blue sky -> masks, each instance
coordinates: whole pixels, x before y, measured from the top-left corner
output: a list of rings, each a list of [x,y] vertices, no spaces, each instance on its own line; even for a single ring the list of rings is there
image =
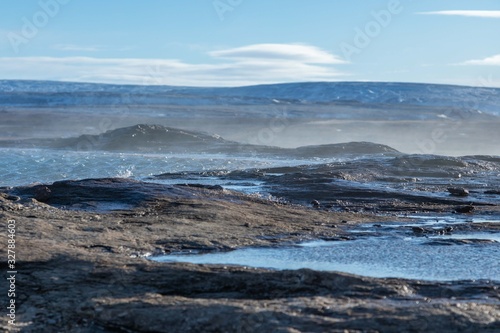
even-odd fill
[[[127,0],[1,0],[0,5],[0,79],[24,79],[201,86],[228,86],[301,81],[389,81],[438,83],[500,87],[500,44],[497,39],[500,28],[500,0],[381,0],[351,1],[329,0],[192,0],[188,1],[160,0],[137,1]]]

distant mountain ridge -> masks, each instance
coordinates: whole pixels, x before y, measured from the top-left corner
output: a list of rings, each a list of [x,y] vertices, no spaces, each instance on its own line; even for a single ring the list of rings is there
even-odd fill
[[[290,149],[270,146],[245,144],[226,140],[217,135],[212,135],[196,131],[190,131],[158,125],[139,124],[132,126],[110,130],[99,135],[82,135],[77,137],[54,139],[32,139],[17,141],[0,141],[0,146],[24,148],[28,147],[66,149],[78,151],[90,151],[94,150],[155,153],[205,153],[253,155],[262,154],[298,158],[329,157],[348,154],[364,155],[371,154],[381,154],[393,156],[402,155],[397,150],[385,145],[368,142],[348,142],[348,143],[305,146],[294,149]]]
[[[430,106],[435,107],[450,107],[468,110],[476,110],[500,116],[500,88],[490,88],[414,83],[367,82],[313,82],[261,85],[241,87],[219,88],[125,85],[42,81],[0,80],[0,106],[18,106],[33,107],[75,105],[207,105],[252,105],[275,104],[296,104],[341,103],[369,105],[373,104]]]

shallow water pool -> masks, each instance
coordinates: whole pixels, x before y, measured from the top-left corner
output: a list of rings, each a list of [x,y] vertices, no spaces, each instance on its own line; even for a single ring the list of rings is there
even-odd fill
[[[384,278],[388,277],[443,281],[449,280],[482,279],[488,279],[500,281],[500,243],[490,243],[438,245],[429,245],[429,238],[413,237],[370,237],[349,241],[317,241],[304,243],[294,246],[271,248],[249,248],[226,252],[199,254],[180,254],[154,257],[153,260],[164,262],[185,262],[201,264],[231,264],[276,269],[295,269],[306,268],[325,271],[338,271],[367,276]],[[469,234],[467,238],[474,239],[474,235]]]

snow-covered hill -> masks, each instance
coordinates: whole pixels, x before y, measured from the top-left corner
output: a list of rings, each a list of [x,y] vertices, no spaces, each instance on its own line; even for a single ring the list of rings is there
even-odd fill
[[[276,84],[229,88],[209,88],[162,86],[114,85],[103,84],[44,81],[22,81],[2,80],[0,84],[0,106],[25,106],[29,107],[87,105],[255,105],[278,104],[319,104],[330,103],[356,105],[405,105],[443,107],[450,107],[465,110],[475,110],[500,116],[500,89],[496,88],[470,87],[446,85],[403,83],[364,82],[323,82]]]

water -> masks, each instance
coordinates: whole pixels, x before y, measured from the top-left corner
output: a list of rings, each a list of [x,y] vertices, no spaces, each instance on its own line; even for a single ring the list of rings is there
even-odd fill
[[[16,186],[72,179],[119,177],[166,184],[191,183],[222,186],[227,189],[260,194],[286,202],[308,205],[314,200],[321,202],[321,210],[408,214],[408,210],[423,211],[436,206],[436,210],[414,216],[415,222],[387,225],[377,231],[360,225],[351,233],[357,240],[341,242],[315,242],[273,249],[243,249],[226,253],[214,253],[197,256],[177,255],[155,260],[227,263],[284,269],[307,267],[322,270],[334,270],[379,277],[401,277],[440,280],[489,278],[498,280],[499,243],[459,243],[464,239],[498,240],[498,233],[455,230],[452,235],[438,235],[433,231],[448,225],[500,221],[498,210],[486,211],[500,203],[500,156],[447,157],[428,155],[405,155],[382,143],[395,143],[400,150],[416,152],[429,151],[457,155],[464,152],[489,154],[498,152],[497,120],[500,89],[385,83],[309,83],[233,88],[202,88],[125,86],[23,81],[0,81],[1,123],[0,147],[0,154],[0,186]],[[419,143],[429,143],[430,135],[442,128],[447,139],[443,142],[431,142],[434,149],[423,149]],[[447,187],[464,187],[470,191],[469,197],[452,197],[447,191]],[[454,208],[472,203],[479,208],[472,214],[453,214]],[[425,237],[418,237],[411,232],[411,225],[433,230]],[[116,209],[128,207],[96,203],[88,209]],[[299,146],[305,143],[319,146],[285,149],[261,145]],[[131,125],[152,123],[184,128],[178,129],[146,125]],[[262,146],[241,144],[237,142],[253,142]],[[89,132],[95,136],[78,136]]]
[[[95,151],[73,151],[67,150],[33,149],[0,148],[0,186],[19,186],[31,184],[35,182],[46,183],[67,179],[76,179],[118,177],[145,180],[153,175],[165,173],[176,173],[190,171],[202,172],[206,170],[234,170],[252,168],[262,168],[277,167],[285,165],[296,165],[309,162],[304,160],[294,160],[279,158],[263,158],[231,156],[220,154],[150,154]],[[193,183],[220,184],[219,179],[205,179],[179,180],[155,180],[160,183]],[[242,189],[237,183],[232,182],[227,188]],[[316,160],[309,163],[320,163]]]
[[[440,281],[472,279],[488,279],[500,281],[500,266],[497,261],[500,256],[500,243],[447,245],[428,245],[428,238],[406,237],[371,237],[350,241],[318,241],[305,243],[292,247],[266,248],[248,248],[227,252],[211,253],[195,255],[179,254],[157,257],[152,259],[162,262],[186,262],[200,264],[231,264],[276,269],[295,269],[306,268],[324,271],[340,271],[359,275],[383,278],[391,277]],[[463,238],[492,239],[485,234],[469,234]],[[458,235],[451,238],[459,238]],[[450,238],[443,236],[439,238]]]
[[[328,158],[302,157],[295,152],[290,152],[291,156],[266,154],[210,153],[152,153],[15,148],[0,148],[0,186],[17,186],[35,183],[49,183],[65,179],[120,177],[167,184],[190,183],[213,185],[221,185],[225,188],[250,193],[258,193],[296,203],[310,203],[312,199],[318,199],[324,207],[329,202],[333,210],[347,208],[361,210],[394,201],[415,203],[444,202],[450,207],[474,201],[497,205],[500,200],[500,158],[489,156],[474,156],[459,158],[438,157],[430,155],[395,156],[382,153],[369,154],[337,153]],[[376,236],[376,232],[360,226],[352,232],[365,233],[364,237],[352,241],[336,242],[316,242],[278,248],[251,248],[222,253],[195,255],[178,254],[154,259],[161,261],[182,261],[200,263],[232,264],[279,269],[291,269],[306,268],[338,271],[377,277],[392,277],[434,280],[487,279],[500,281],[500,246],[498,233],[467,231],[455,232],[451,235],[427,235],[421,238],[410,234],[411,226],[420,226],[431,229],[463,223],[484,222],[499,223],[500,215],[494,212],[486,215],[454,215],[449,211],[441,214],[429,213],[412,216],[415,222],[385,225],[383,237]],[[453,197],[445,190],[449,186],[464,186],[471,192],[469,197]],[[465,239],[492,240],[496,242],[459,242]]]

